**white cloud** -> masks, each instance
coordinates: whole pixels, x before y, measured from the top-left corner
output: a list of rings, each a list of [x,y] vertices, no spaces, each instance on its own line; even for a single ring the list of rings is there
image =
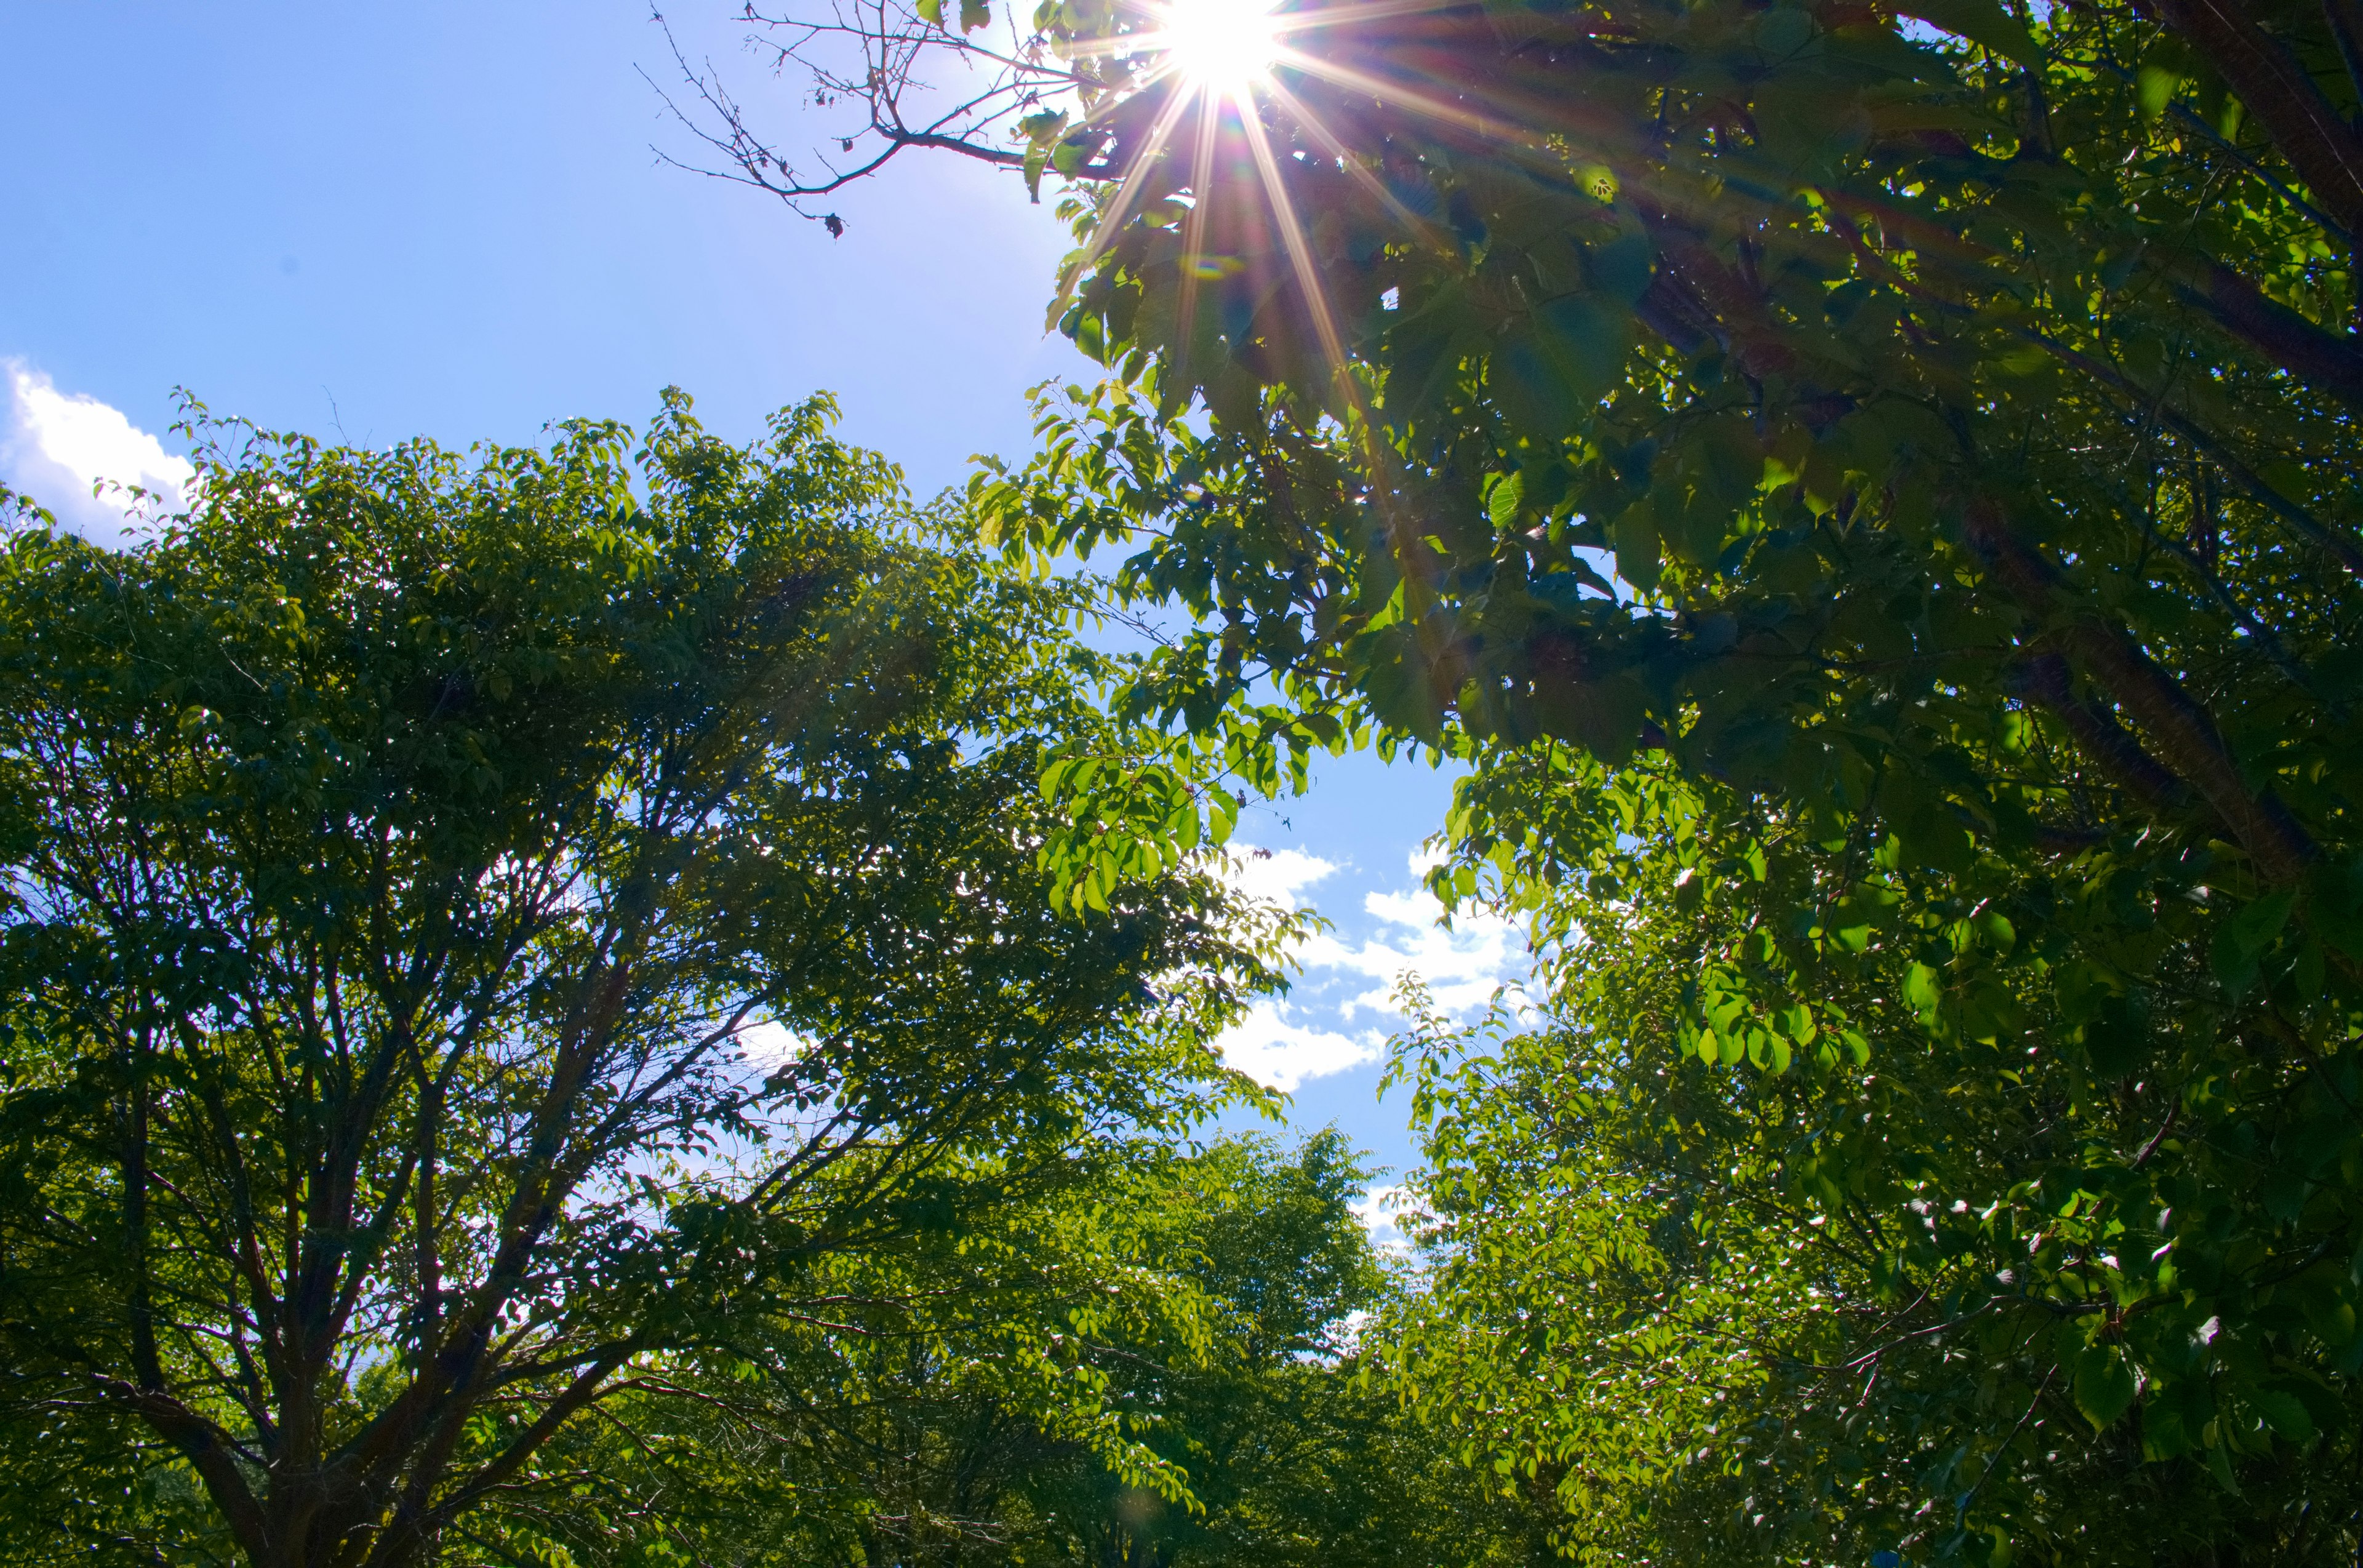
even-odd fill
[[[168,513],[181,508],[194,471],[187,460],[167,451],[156,437],[138,428],[120,411],[91,396],[59,392],[49,375],[17,360],[0,361],[6,394],[6,422],[0,422],[0,480],[48,507],[64,526],[109,543],[122,538],[134,502],[122,487],[139,486],[156,494],[150,508]]]
[[[1379,1060],[1383,1051],[1383,1039],[1376,1029],[1351,1035],[1292,1021],[1290,1014],[1298,1010],[1281,1001],[1267,998],[1253,1005],[1245,1018],[1224,1035],[1219,1042],[1226,1063],[1270,1088],[1292,1093],[1307,1078],[1326,1076]]]
[[[1409,858],[1410,886],[1365,892],[1361,911],[1377,928],[1349,940],[1333,930],[1315,931],[1297,945],[1293,955],[1302,972],[1289,999],[1259,1002],[1220,1041],[1226,1062],[1269,1086],[1292,1093],[1303,1082],[1361,1067],[1383,1057],[1387,1029],[1397,1019],[1392,993],[1406,973],[1420,978],[1439,1011],[1462,1017],[1487,1006],[1498,986],[1519,978],[1525,971],[1525,951],[1510,921],[1481,914],[1464,914],[1448,931],[1438,924],[1443,906],[1416,880],[1437,859],[1423,851]],[[1244,891],[1276,903],[1301,906],[1301,893],[1341,871],[1337,864],[1296,850],[1266,851],[1242,845],[1228,857],[1232,878]],[[1357,1029],[1359,1016],[1378,1016]]]
[[[1297,906],[1299,891],[1333,875],[1339,869],[1337,864],[1297,850],[1274,851],[1241,844],[1226,855],[1231,882],[1248,896],[1292,907]]]
[[[793,1062],[808,1049],[810,1042],[776,1020],[760,1019],[742,1026],[737,1033],[737,1042],[749,1062],[767,1071],[774,1071]]]
[[[1408,1254],[1411,1244],[1396,1216],[1415,1219],[1406,1189],[1401,1184],[1371,1187],[1348,1205],[1366,1229],[1375,1246],[1383,1252]]]
[[[1393,988],[1405,974],[1416,975],[1429,989],[1434,1005],[1446,1014],[1463,1015],[1487,1006],[1498,986],[1515,978],[1524,969],[1523,947],[1510,920],[1479,911],[1463,911],[1449,930],[1440,925],[1444,906],[1417,881],[1403,892],[1371,891],[1363,897],[1364,912],[1377,920],[1382,929],[1350,946],[1329,933],[1318,933],[1306,943],[1301,958],[1308,973],[1326,969],[1375,982],[1339,1006],[1346,1017],[1363,1009],[1392,1013]],[[1408,867],[1414,880],[1430,862],[1415,853]]]

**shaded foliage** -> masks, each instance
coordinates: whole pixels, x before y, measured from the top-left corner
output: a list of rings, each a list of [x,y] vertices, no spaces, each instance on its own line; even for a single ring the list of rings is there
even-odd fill
[[[2357,1546],[2353,1261],[2342,1200],[2357,1079],[2343,1054],[2318,1062],[2293,1048],[2279,1002],[2228,1008],[2211,962],[2212,921],[2202,888],[2143,885],[2111,866],[2080,888],[1993,865],[1991,902],[1966,903],[1956,877],[1780,852],[1800,824],[1760,813],[1749,837],[1669,779],[1560,761],[1520,778],[1519,821],[1595,815],[1636,830],[1555,891],[1528,890],[1552,942],[1544,1015],[1463,1032],[1434,1020],[1398,1059],[1426,1125],[1433,1290],[1402,1315],[1390,1342],[1401,1385],[1481,1451],[1532,1470],[1563,1505],[1562,1543],[1585,1561],[1688,1555],[1721,1562],[1814,1562],[1887,1551],[2080,1562],[2346,1562]],[[1769,901],[1823,909],[1803,940],[1767,927]]]
[[[971,493],[994,539],[1026,559],[1116,549],[1118,594],[1193,619],[1120,704],[1178,732],[1167,774],[1065,767],[1071,882],[1166,843],[1212,766],[1255,788],[1288,787],[1310,753],[1373,738],[1467,761],[1437,891],[1527,911],[1549,951],[1559,1024],[1465,1069],[1428,1058],[1444,1293],[1403,1362],[1427,1406],[1558,1495],[1573,1547],[1605,1558],[1703,1551],[1801,1561],[1838,1545],[1970,1558],[2306,1560],[2350,1551],[2363,1131],[2351,1059],[2363,1000],[2363,865],[2356,836],[2357,238],[2363,228],[2357,19],[2348,5],[1604,3],[1292,8],[1273,82],[1242,105],[1155,73],[1153,21],[1115,6],[1043,7],[1037,39],[1075,78],[1071,113],[1036,118],[1081,238],[1057,309],[1115,381],[1048,399],[1034,461],[981,473]],[[1749,1403],[1753,1449],[1690,1442],[1707,1386]],[[1623,1272],[1596,1311],[1567,1282],[1594,1252]],[[1579,1457],[1595,1440],[1618,1458],[1594,1487]]]
[[[1145,1144],[1091,1185],[898,1255],[849,1254],[832,1262],[838,1306],[832,1319],[775,1318],[729,1351],[677,1368],[695,1401],[619,1406],[613,1426],[577,1429],[597,1504],[565,1500],[533,1521],[577,1562],[1026,1565],[1111,1568],[1237,1563],[1470,1564],[1537,1561],[1517,1513],[1500,1505],[1365,1373],[1352,1327],[1392,1290],[1349,1201],[1366,1178],[1331,1131],[1285,1155],[1266,1138],[1227,1138],[1193,1151]],[[1093,1390],[1100,1419],[1120,1426],[1146,1463],[1114,1465],[1055,1400],[1028,1399],[1011,1368],[1047,1365]]]
[[[1194,870],[1126,882],[1089,923],[1054,915],[1037,861],[1042,748],[1097,722],[1087,697],[1106,667],[1059,635],[1063,591],[1024,586],[933,539],[884,461],[829,438],[825,399],[787,411],[745,450],[706,436],[676,393],[637,451],[620,426],[569,424],[545,450],[360,451],[203,423],[196,506],[135,550],[99,550],[28,518],[0,548],[0,958],[7,997],[0,1121],[0,1322],[17,1448],[59,1474],[58,1445],[144,1442],[193,1510],[159,1515],[141,1551],[194,1562],[215,1542],[258,1565],[422,1562],[476,1508],[571,1485],[555,1440],[612,1401],[660,1388],[650,1363],[827,1287],[826,1259],[894,1247],[1074,1176],[1107,1140],[1184,1125],[1228,1085],[1209,1039],[1269,973],[1261,925]],[[130,1521],[92,1518],[94,1542]]]

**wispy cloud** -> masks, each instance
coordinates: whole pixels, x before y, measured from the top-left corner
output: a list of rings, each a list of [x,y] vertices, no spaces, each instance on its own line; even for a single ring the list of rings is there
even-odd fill
[[[1293,1020],[1301,1010],[1285,1001],[1267,999],[1254,1004],[1245,1018],[1224,1035],[1219,1042],[1226,1062],[1269,1087],[1292,1093],[1305,1079],[1329,1075],[1379,1060],[1384,1050],[1384,1036],[1375,1029],[1349,1034]]]
[[[738,1047],[749,1062],[766,1071],[775,1071],[793,1062],[809,1048],[811,1042],[775,1019],[758,1018],[742,1026],[736,1037]]]
[[[1397,1217],[1417,1222],[1420,1217],[1410,1202],[1407,1188],[1400,1184],[1370,1187],[1348,1205],[1381,1251],[1405,1255],[1411,1251],[1411,1241]]]
[[[1400,1017],[1392,996],[1406,975],[1420,980],[1438,1010],[1462,1017],[1488,1006],[1498,987],[1521,976],[1526,962],[1523,945],[1511,923],[1487,915],[1463,915],[1449,930],[1441,926],[1442,906],[1418,882],[1433,860],[1416,854],[1409,859],[1402,886],[1367,891],[1361,901],[1363,934],[1348,940],[1331,930],[1315,932],[1300,944],[1294,955],[1302,973],[1289,997],[1260,1002],[1221,1041],[1227,1062],[1269,1086],[1292,1092],[1304,1082],[1380,1061],[1388,1031]],[[1308,892],[1338,873],[1341,866],[1299,851],[1241,848],[1231,856],[1231,874],[1243,892],[1295,908],[1308,904]]]
[[[183,506],[194,471],[187,460],[167,450],[158,438],[136,426],[119,410],[89,395],[60,392],[48,374],[18,360],[0,360],[0,379],[5,379],[6,416],[0,422],[0,481],[49,508],[66,527],[111,543],[123,538],[136,500],[128,491],[136,486],[155,495],[150,508],[169,513]]]
[[[1272,850],[1242,845],[1228,856],[1230,880],[1239,890],[1252,897],[1292,907],[1300,905],[1299,892],[1332,876],[1340,869],[1336,863],[1298,850]]]
[[[1415,882],[1403,890],[1367,892],[1362,909],[1380,925],[1379,930],[1350,945],[1326,932],[1309,939],[1301,956],[1308,976],[1325,971],[1373,983],[1337,1004],[1343,1017],[1369,1010],[1393,1015],[1392,995],[1403,977],[1414,975],[1426,986],[1437,1007],[1448,1014],[1462,1015],[1488,1005],[1495,990],[1522,968],[1521,943],[1511,922],[1487,914],[1464,912],[1448,930],[1441,925],[1444,908],[1433,895]],[[1415,858],[1410,869],[1415,877],[1422,868]]]

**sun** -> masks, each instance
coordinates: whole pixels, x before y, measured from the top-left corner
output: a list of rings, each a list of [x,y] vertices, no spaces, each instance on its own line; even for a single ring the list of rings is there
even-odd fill
[[[1205,88],[1237,92],[1266,77],[1281,51],[1280,30],[1270,0],[1172,0],[1161,8],[1159,37],[1173,71],[1185,80]]]

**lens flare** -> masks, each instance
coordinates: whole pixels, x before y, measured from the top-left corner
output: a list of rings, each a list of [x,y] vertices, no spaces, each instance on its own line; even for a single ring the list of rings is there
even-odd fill
[[[1280,50],[1279,28],[1270,0],[1174,0],[1162,9],[1160,34],[1172,69],[1184,79],[1204,87],[1241,92],[1266,76]]]
[[[1132,0],[1148,27],[1084,45],[1078,53],[1121,55],[1149,69],[1132,77],[1137,91],[1165,83],[1168,95],[1127,157],[1128,167],[1114,193],[1104,195],[1092,238],[1066,268],[1063,287],[1071,289],[1093,270],[1150,191],[1175,184],[1162,170],[1186,124],[1191,143],[1182,221],[1177,314],[1187,343],[1203,288],[1259,264],[1251,256],[1207,253],[1211,228],[1248,230],[1214,243],[1263,250],[1275,239],[1303,298],[1307,323],[1342,395],[1359,409],[1362,395],[1346,376],[1346,348],[1304,218],[1289,191],[1288,169],[1326,163],[1362,188],[1414,237],[1430,229],[1318,117],[1290,84],[1316,80],[1489,135],[1499,132],[1471,109],[1324,56],[1329,51],[1308,46],[1318,32],[1434,11],[1447,0],[1340,0],[1290,6],[1287,0]],[[1268,108],[1292,121],[1309,148],[1276,142],[1264,120]],[[1217,208],[1230,212],[1233,220],[1217,224]]]

